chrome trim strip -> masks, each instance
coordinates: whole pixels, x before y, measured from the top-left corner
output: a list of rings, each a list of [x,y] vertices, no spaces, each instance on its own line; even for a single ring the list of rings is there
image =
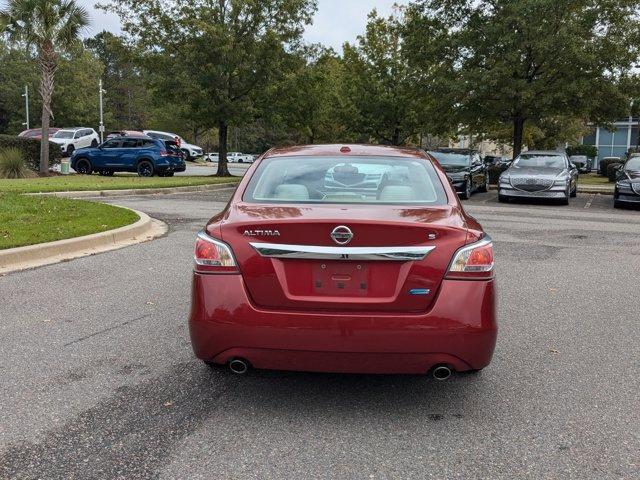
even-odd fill
[[[433,246],[405,247],[334,247],[280,244],[260,243],[249,243],[262,257],[280,258],[335,260],[408,261],[418,261],[423,259],[437,247]]]

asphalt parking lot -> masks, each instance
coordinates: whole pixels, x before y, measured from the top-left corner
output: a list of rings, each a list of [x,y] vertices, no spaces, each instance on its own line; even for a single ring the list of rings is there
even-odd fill
[[[443,383],[422,376],[361,376],[262,371],[241,378],[209,370],[191,355],[187,326],[193,237],[209,217],[222,208],[232,191],[228,189],[204,194],[121,197],[109,201],[142,210],[170,224],[169,234],[156,241],[82,259],[0,277],[0,478],[36,479],[149,478],[278,478],[536,478],[638,478],[640,474],[640,391],[638,279],[640,268],[640,211],[612,210],[612,197],[580,194],[569,206],[497,203],[494,192],[475,196],[464,204],[492,236],[496,247],[500,332],[493,363],[479,375],[458,375]]]

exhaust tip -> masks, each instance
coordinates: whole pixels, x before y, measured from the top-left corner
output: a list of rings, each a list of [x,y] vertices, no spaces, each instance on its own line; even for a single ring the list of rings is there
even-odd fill
[[[229,367],[231,371],[235,374],[242,375],[246,373],[249,369],[249,365],[247,361],[243,359],[234,359],[229,362]]]
[[[439,365],[434,368],[432,374],[435,379],[441,381],[447,380],[451,375],[452,373],[451,369],[448,366],[444,365]]]

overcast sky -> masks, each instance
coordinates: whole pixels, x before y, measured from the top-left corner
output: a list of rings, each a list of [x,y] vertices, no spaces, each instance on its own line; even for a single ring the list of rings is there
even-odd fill
[[[306,40],[312,43],[320,43],[332,47],[340,52],[342,44],[346,41],[353,42],[359,34],[364,32],[367,14],[375,7],[380,14],[385,16],[391,13],[394,3],[405,4],[407,0],[318,0],[318,9],[312,25],[308,27],[305,36]],[[92,18],[92,24],[87,36],[91,36],[98,32],[106,29],[115,33],[120,31],[119,19],[115,16],[94,9],[96,1],[90,0],[77,0],[87,8]]]

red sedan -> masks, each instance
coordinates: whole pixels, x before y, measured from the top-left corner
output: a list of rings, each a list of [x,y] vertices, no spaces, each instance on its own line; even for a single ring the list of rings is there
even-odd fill
[[[250,167],[224,211],[212,218],[196,239],[190,320],[191,341],[197,357],[212,365],[228,365],[234,373],[245,373],[248,368],[355,373],[430,373],[442,380],[455,371],[479,370],[490,364],[497,336],[492,242],[475,219],[465,213],[438,161],[421,151],[394,147],[325,145],[282,148],[267,152]]]

